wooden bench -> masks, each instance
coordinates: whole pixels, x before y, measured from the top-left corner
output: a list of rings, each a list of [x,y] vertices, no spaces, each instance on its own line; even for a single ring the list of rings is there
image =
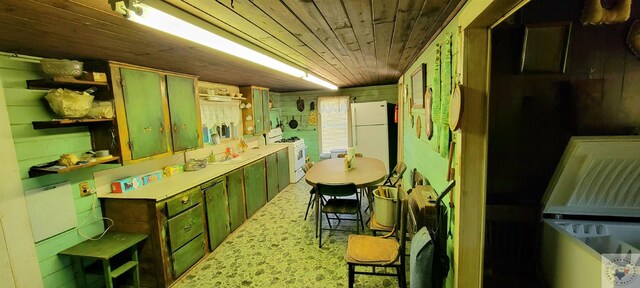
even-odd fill
[[[149,236],[145,234],[110,232],[98,240],[87,240],[72,247],[58,253],[58,255],[64,255],[72,257],[75,272],[77,276],[77,280],[79,287],[86,287],[85,271],[83,266],[82,259],[98,260],[102,262],[106,288],[113,288],[113,279],[132,269],[133,273],[134,287],[140,287],[138,252],[138,244]],[[127,250],[130,250],[131,256],[131,260],[126,262],[113,270],[109,260]]]

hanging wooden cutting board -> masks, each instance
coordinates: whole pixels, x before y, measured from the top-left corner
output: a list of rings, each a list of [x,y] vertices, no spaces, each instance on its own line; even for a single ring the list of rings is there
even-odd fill
[[[433,133],[432,110],[432,91],[431,87],[427,87],[424,97],[425,113],[425,135],[428,140],[431,140]]]
[[[421,134],[422,124],[420,123],[422,123],[420,115],[419,114],[416,118],[416,134],[417,138],[420,138]]]
[[[460,128],[462,113],[462,104],[463,106],[462,93],[461,88],[459,84],[455,85],[455,86],[451,95],[449,110],[449,128],[454,131]]]

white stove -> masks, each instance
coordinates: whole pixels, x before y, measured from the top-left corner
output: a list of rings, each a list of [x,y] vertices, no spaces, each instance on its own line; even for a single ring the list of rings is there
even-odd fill
[[[271,130],[268,134],[268,144],[279,143],[289,144],[289,159],[290,181],[292,183],[296,183],[304,176],[304,172],[301,167],[305,164],[306,154],[306,149],[307,147],[304,142],[304,139],[299,139],[298,137],[284,138],[282,136],[282,129],[276,128]]]

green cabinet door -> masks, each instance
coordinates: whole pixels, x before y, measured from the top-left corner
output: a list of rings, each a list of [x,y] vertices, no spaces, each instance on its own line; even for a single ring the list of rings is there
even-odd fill
[[[168,136],[165,125],[165,119],[163,107],[163,97],[161,89],[162,85],[162,75],[152,72],[121,68],[120,70],[121,74],[126,117],[129,139],[129,145],[132,155],[132,159],[138,159],[168,152]]]
[[[238,169],[228,174],[226,179],[227,185],[228,202],[229,210],[229,217],[230,231],[234,231],[244,222],[245,218],[245,209],[243,198],[243,180],[244,178],[243,169]]]
[[[264,167],[264,159],[261,160],[249,165],[244,168],[244,176],[245,188],[247,217],[251,217],[256,211],[266,204],[266,183]]]
[[[269,90],[264,89],[266,90],[261,90],[262,98],[262,104],[263,102],[262,109],[262,113],[264,124],[264,128],[265,126],[264,132],[269,132],[273,127],[271,120],[270,122],[269,113]]]
[[[264,133],[264,124],[263,103],[261,91],[260,89],[252,88],[253,103],[254,115],[254,120],[255,126],[254,135]]]
[[[197,147],[200,145],[199,132],[198,118],[195,94],[194,78],[192,78],[167,75],[166,78],[167,92],[169,104],[169,108],[171,123],[172,142],[174,151],[179,151]]]
[[[268,201],[270,201],[276,196],[279,191],[278,186],[279,188],[278,168],[277,161],[277,157],[275,153],[267,156],[266,159],[266,171],[267,187],[267,191]]]
[[[207,223],[209,235],[209,243],[211,251],[218,247],[230,233],[229,220],[228,221],[227,209],[228,205],[226,191],[226,181],[222,179],[211,186],[202,188],[204,189],[206,206],[207,219]]]
[[[279,191],[283,190],[290,184],[289,159],[288,148],[279,151],[276,153],[277,159],[278,173]]]

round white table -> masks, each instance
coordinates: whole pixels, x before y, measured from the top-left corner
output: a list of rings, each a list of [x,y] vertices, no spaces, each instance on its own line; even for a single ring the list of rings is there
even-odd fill
[[[329,184],[339,184],[354,183],[359,188],[369,187],[382,181],[386,175],[386,170],[384,162],[374,158],[362,157],[356,157],[353,168],[348,171],[344,171],[344,159],[340,158],[324,160],[317,163],[308,170],[305,177],[307,183],[315,187],[317,183]],[[315,209],[316,227],[319,219],[319,197],[316,197]]]
[[[333,184],[339,184],[354,183],[358,188],[367,187],[380,182],[386,175],[386,170],[384,162],[374,158],[362,157],[355,157],[354,167],[348,171],[344,171],[344,158],[330,159],[318,162],[305,174],[305,179],[308,184],[314,186],[318,183]]]

